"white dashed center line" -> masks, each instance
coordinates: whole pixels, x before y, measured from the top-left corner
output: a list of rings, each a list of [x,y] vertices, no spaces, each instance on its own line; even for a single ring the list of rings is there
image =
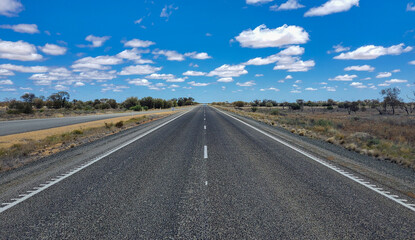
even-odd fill
[[[208,158],[207,147],[205,144],[204,149],[204,158],[207,159]]]

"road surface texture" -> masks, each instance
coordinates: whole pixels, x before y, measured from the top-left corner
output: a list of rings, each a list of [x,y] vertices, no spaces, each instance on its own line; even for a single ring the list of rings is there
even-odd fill
[[[154,110],[146,112],[115,113],[111,114],[94,115],[80,116],[73,117],[51,118],[40,119],[18,120],[4,121],[0,121],[0,136],[2,136],[20,133],[33,131],[52,128],[82,123],[113,118],[126,116],[130,116],[162,112],[171,111],[169,108],[164,110]]]
[[[392,190],[387,191],[398,196],[388,198],[384,190],[380,193],[281,143],[242,122],[211,107],[201,106],[184,113],[179,113],[75,149],[57,155],[0,176],[0,203],[7,203],[0,206],[0,239],[216,239],[415,239],[415,211],[410,207],[414,200]],[[389,188],[371,179],[365,180],[378,189]],[[414,173],[403,171],[412,179]],[[114,148],[119,150],[106,152]],[[405,199],[401,203],[397,199]]]

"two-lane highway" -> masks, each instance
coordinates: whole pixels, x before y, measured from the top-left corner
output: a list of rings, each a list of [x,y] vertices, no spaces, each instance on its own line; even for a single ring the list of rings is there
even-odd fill
[[[28,238],[65,239],[69,238],[80,239],[262,239],[415,239],[415,212],[409,208],[326,166],[296,150],[277,141],[255,129],[211,107],[202,106],[196,108],[103,158],[71,175],[0,213],[0,239],[24,239]]]

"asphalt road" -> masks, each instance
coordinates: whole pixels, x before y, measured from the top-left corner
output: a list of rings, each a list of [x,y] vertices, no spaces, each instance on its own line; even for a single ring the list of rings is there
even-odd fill
[[[64,126],[88,122],[113,118],[127,116],[140,115],[148,113],[155,113],[159,112],[172,111],[169,109],[164,110],[155,110],[147,112],[139,112],[119,113],[96,115],[78,116],[72,117],[52,118],[38,119],[20,120],[4,121],[0,121],[0,136],[2,136],[20,133],[33,131],[51,128]]]
[[[210,107],[200,106],[170,122],[160,122],[158,129],[107,156],[20,203],[0,213],[0,239],[6,239],[415,239],[415,212],[342,175],[232,118]],[[14,188],[13,184],[9,184],[8,188]]]

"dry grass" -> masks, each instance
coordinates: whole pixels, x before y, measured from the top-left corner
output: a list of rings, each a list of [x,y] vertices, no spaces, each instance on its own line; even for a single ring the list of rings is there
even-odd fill
[[[164,112],[162,113],[157,113],[141,115],[134,117],[129,116],[103,120],[61,127],[50,129],[18,134],[9,135],[0,137],[0,172],[5,171],[19,167],[49,155],[72,148],[79,145],[96,140],[105,136],[113,134],[138,125],[168,116],[175,112]],[[122,121],[122,126],[116,128],[115,125]]]
[[[271,108],[259,108],[256,112],[252,112],[250,108],[241,108],[237,109],[230,107],[222,107],[223,109],[273,125],[282,127],[298,135],[321,139],[330,143],[342,146],[351,151],[355,151],[362,154],[392,161],[415,169],[415,117],[403,115],[387,115],[381,116],[375,110],[369,109],[365,112],[359,112],[350,115],[344,111],[325,111],[313,112],[305,110],[303,111],[295,111],[278,109],[279,115],[271,115]]]

